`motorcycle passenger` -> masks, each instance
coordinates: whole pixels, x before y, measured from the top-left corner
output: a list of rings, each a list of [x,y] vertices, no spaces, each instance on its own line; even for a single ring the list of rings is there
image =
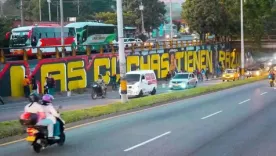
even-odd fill
[[[105,90],[105,86],[106,88],[103,78],[102,80],[102,75],[98,75],[98,80],[95,82],[100,85],[102,89],[102,92],[106,91]]]
[[[44,119],[46,117],[45,112],[43,108],[39,103],[40,97],[36,93],[32,93],[29,97],[29,101],[32,103],[27,104],[24,109],[24,113],[22,114],[20,118],[23,119],[24,119],[30,115],[30,113],[35,114],[39,115],[38,116],[37,120],[39,123],[39,121]]]
[[[46,94],[42,97],[42,106],[45,112],[46,116],[46,118],[40,122],[39,121],[38,125],[42,125],[47,126],[48,130],[48,139],[57,139],[59,138],[55,138],[53,132],[54,134],[54,124],[56,124],[57,120],[56,118],[60,118],[60,115],[53,106],[52,104],[52,100],[55,98],[52,95]]]
[[[270,71],[269,78],[269,79],[273,80],[274,83],[275,80],[275,75],[273,71]]]

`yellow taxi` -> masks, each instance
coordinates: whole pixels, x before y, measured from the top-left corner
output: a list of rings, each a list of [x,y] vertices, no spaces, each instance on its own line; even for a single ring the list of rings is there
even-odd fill
[[[225,81],[230,81],[230,80],[234,81],[239,79],[240,75],[237,71],[236,69],[226,69],[222,76],[223,83]]]

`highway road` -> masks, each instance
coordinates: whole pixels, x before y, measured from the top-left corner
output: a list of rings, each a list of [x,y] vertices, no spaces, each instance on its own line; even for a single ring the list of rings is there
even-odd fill
[[[77,155],[82,156],[92,155],[99,156],[275,156],[276,148],[276,107],[275,103],[276,99],[275,93],[276,89],[268,87],[267,81],[262,81],[251,84],[205,95],[179,101],[137,112],[89,124],[84,126],[76,127],[67,131],[67,139],[66,144],[62,147],[53,146],[44,150],[38,155],[47,156],[73,156]],[[37,156],[26,142],[19,142],[17,143],[0,147],[0,153],[4,156]]]
[[[57,106],[63,106],[63,111],[73,110],[86,108],[91,107],[97,105],[102,105],[114,102],[119,101],[119,95],[117,91],[115,92],[109,92],[107,93],[107,97],[106,99],[102,99],[92,100],[90,94],[85,94],[72,97],[68,98],[69,97],[61,97],[61,99],[57,99],[54,101],[54,105]],[[0,117],[0,121],[13,120],[18,119],[18,118],[23,111],[24,110],[24,106],[28,103],[27,100],[24,102],[16,103],[12,103],[4,105],[0,105],[0,112],[1,116]],[[212,80],[199,83],[198,87],[199,86],[205,86],[217,84],[222,83],[222,81],[220,80]],[[157,94],[165,93],[169,91],[168,88],[162,88],[162,85],[159,85],[157,90]]]

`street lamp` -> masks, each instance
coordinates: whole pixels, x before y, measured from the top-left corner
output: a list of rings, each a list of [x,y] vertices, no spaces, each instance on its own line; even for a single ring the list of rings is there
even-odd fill
[[[170,26],[171,32],[170,30],[171,39],[173,39],[173,27],[172,23],[173,25],[172,20],[172,0],[170,0]]]
[[[51,21],[51,0],[47,0],[48,4],[48,8],[49,16],[49,21]]]
[[[243,14],[243,0],[240,0],[241,17],[241,74],[243,79],[244,73],[244,28],[243,19],[244,21]]]
[[[61,45],[63,49],[64,43],[64,21],[63,6],[63,0],[60,0],[60,18],[61,22],[60,20],[61,26]],[[65,57],[64,54],[65,53],[62,53],[62,57]]]
[[[126,61],[124,49],[124,43],[123,36],[124,38],[123,29],[123,17],[122,0],[117,0],[117,21],[118,25],[117,27],[118,31],[119,49],[119,60],[120,74],[121,92],[121,101],[122,103],[126,103],[128,101],[127,92],[127,82],[125,78],[126,74]]]
[[[139,9],[141,12],[142,26],[142,33],[144,34],[145,33],[144,22],[144,18],[143,13],[144,7],[142,3],[142,0],[141,3],[139,7]]]
[[[42,17],[41,8],[41,0],[39,0],[39,15],[40,21],[42,21]]]

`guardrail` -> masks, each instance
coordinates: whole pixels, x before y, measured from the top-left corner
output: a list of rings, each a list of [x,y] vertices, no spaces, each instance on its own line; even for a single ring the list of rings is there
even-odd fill
[[[118,50],[118,45],[114,44],[108,44],[104,45],[94,44],[95,45],[91,45],[69,46],[71,45],[65,46],[56,46],[36,47],[10,48],[4,48],[0,49],[0,60],[1,64],[6,62],[6,58],[13,57],[23,57],[23,61],[27,61],[29,57],[26,49],[34,49],[38,52],[31,54],[34,56],[39,60],[40,60],[50,55],[54,55],[56,59],[57,58],[61,58],[60,53],[64,56],[76,56],[79,54],[86,55],[90,55],[93,51],[93,46],[100,46],[99,53],[99,54],[108,53],[116,53]],[[170,41],[162,41],[154,42],[134,43],[126,45],[125,46],[125,52],[128,53],[134,53],[138,51],[149,51],[166,49],[181,48],[187,47],[190,46],[198,46],[206,44],[211,44],[218,43],[213,40],[209,40],[203,43],[202,41],[198,40],[189,41],[179,40],[174,40]],[[20,51],[20,52],[15,53],[5,54],[5,50],[10,50],[12,49],[16,49]],[[55,50],[52,52],[42,52],[42,49],[46,49],[47,48],[52,48]],[[65,49],[68,48],[72,50],[68,51]],[[81,51],[80,49],[85,49],[85,51]]]

